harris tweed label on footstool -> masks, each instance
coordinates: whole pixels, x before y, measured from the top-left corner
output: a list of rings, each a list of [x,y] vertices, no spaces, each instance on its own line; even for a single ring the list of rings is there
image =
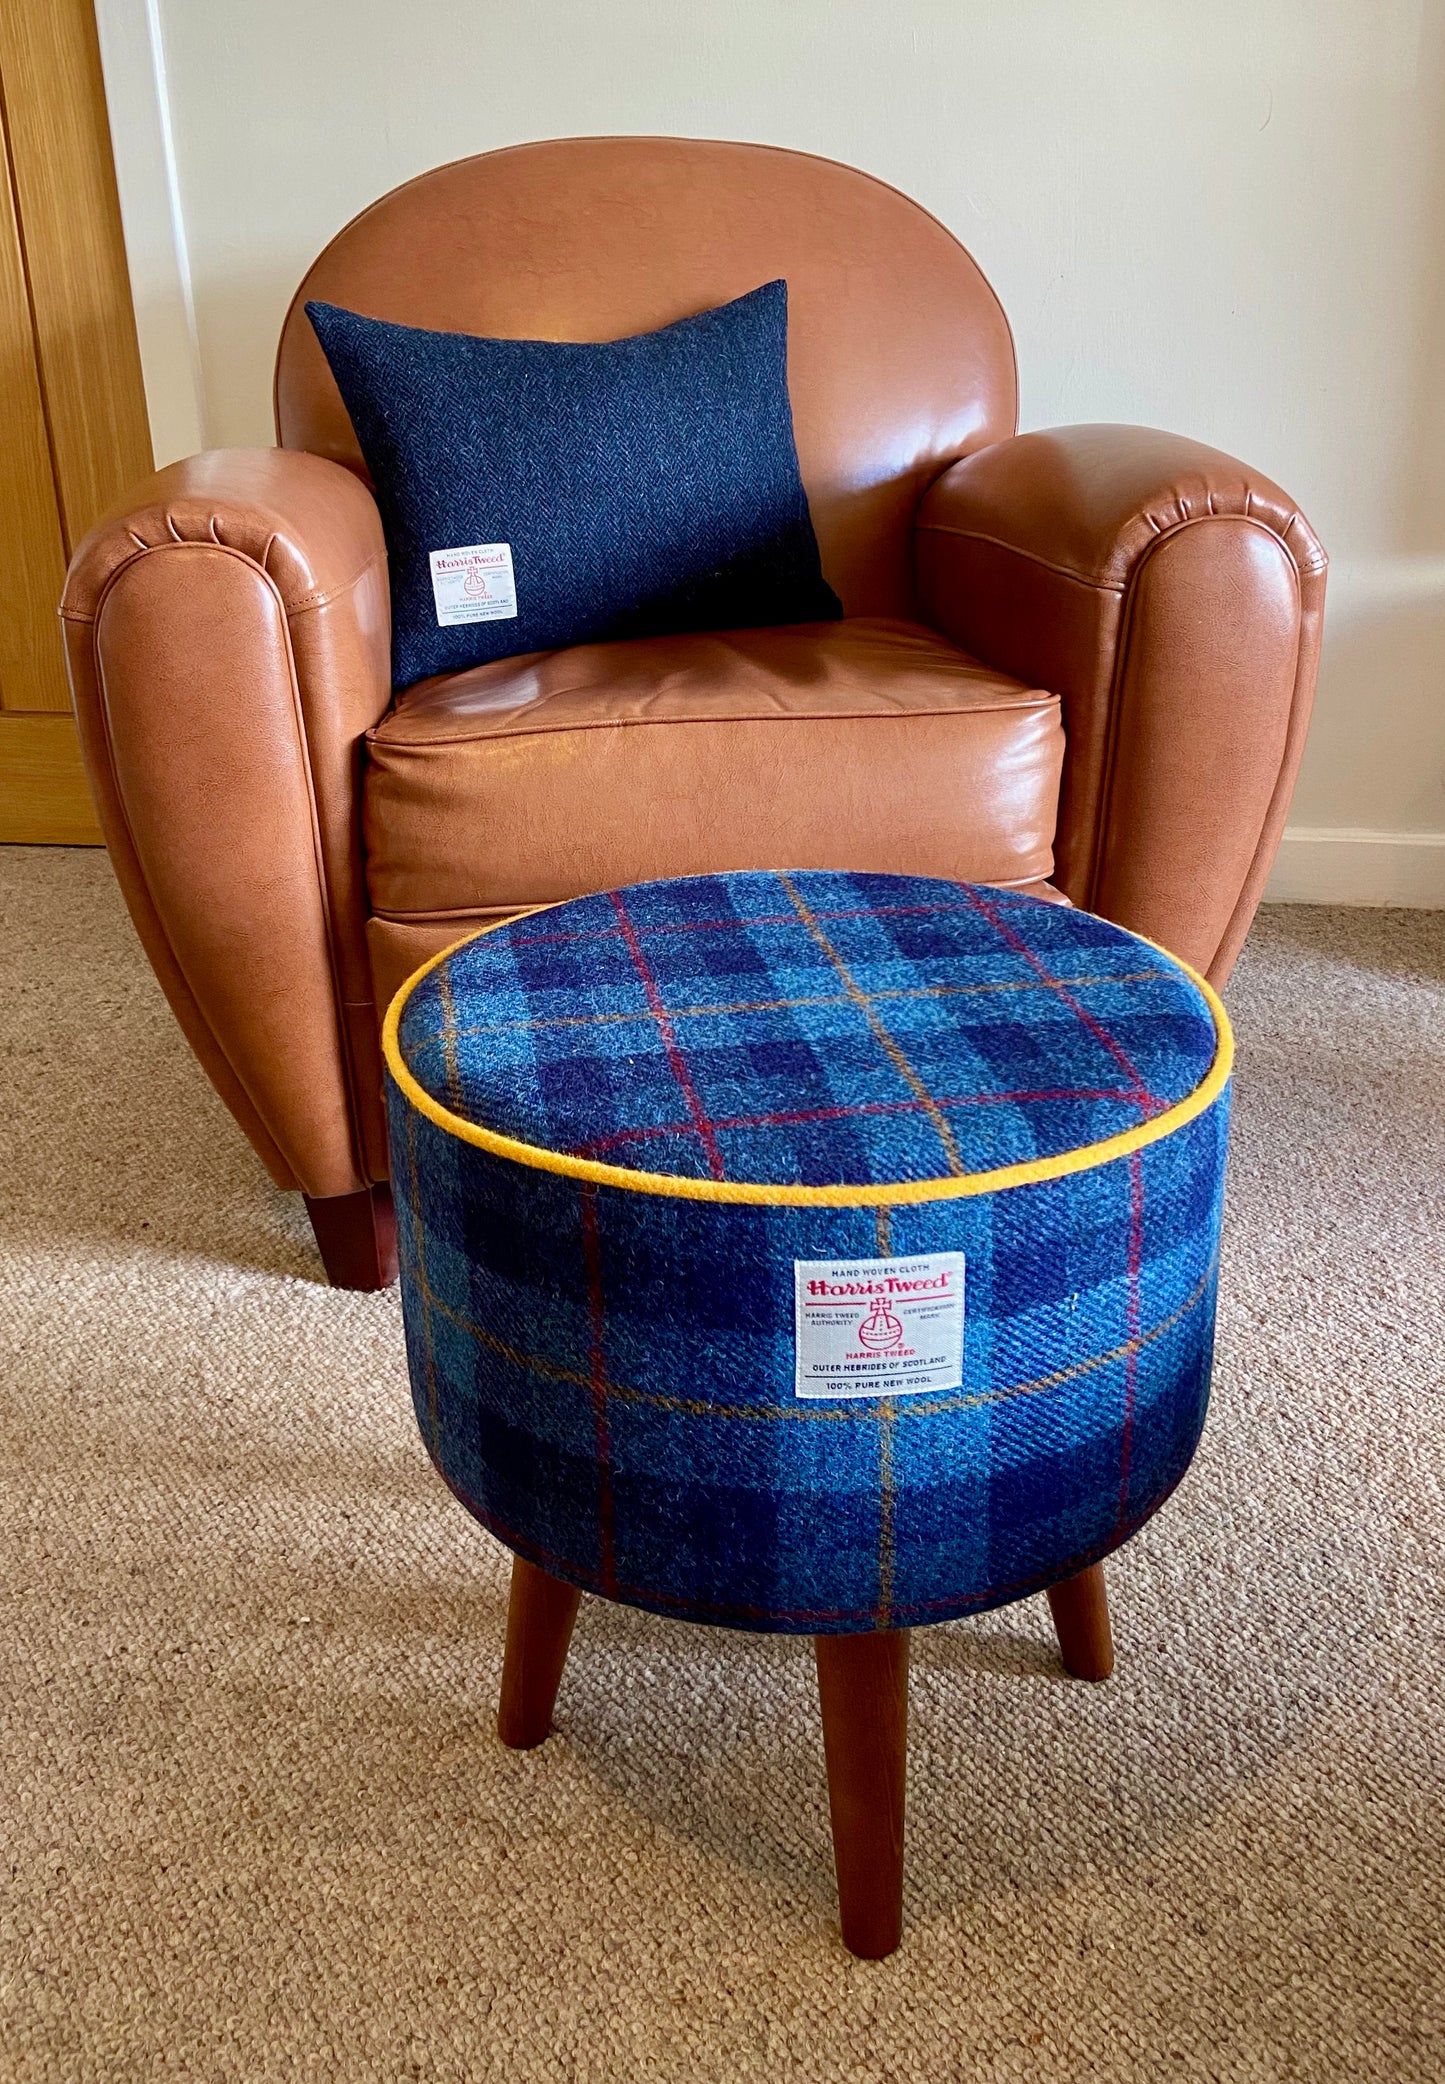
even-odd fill
[[[963,1253],[939,1253],[909,1260],[795,1261],[795,1395],[814,1398],[890,1396],[958,1388],[962,1378],[965,1266]]]

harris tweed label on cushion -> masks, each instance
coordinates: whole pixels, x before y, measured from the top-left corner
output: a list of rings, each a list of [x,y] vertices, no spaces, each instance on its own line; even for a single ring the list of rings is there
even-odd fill
[[[458,1496],[508,1545],[563,1579],[644,1607],[743,1627],[814,1633],[906,1625],[999,1604],[1078,1571],[1128,1537],[1184,1474],[1203,1420],[1209,1377],[1231,1059],[1227,1024],[1214,996],[1169,956],[1103,920],[1013,892],[909,878],[804,872],[691,878],[604,893],[504,924],[419,972],[390,1009],[385,1039],[408,1349],[419,1418],[430,1452]],[[956,1385],[929,1395],[797,1396],[796,1263],[912,1262],[948,1255],[967,1264],[967,1318]]]

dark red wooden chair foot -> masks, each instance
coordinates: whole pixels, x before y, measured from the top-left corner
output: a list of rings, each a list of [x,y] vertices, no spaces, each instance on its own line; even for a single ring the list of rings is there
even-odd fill
[[[551,1730],[552,1716],[581,1596],[580,1592],[519,1557],[514,1556],[498,1723],[499,1738],[509,1748],[526,1749],[541,1745]]]
[[[383,1182],[351,1194],[326,1198],[303,1196],[315,1238],[330,1285],[339,1289],[368,1292],[385,1288],[397,1280],[396,1217],[389,1183]]]
[[[1106,1680],[1113,1670],[1114,1655],[1103,1564],[1099,1563],[1049,1588],[1047,1593],[1064,1666],[1073,1677],[1093,1681]]]
[[[876,1959],[894,1952],[901,1939],[908,1696],[909,1635],[906,1629],[866,1634],[826,1635],[814,1638],[842,1929],[845,1945],[858,1957]]]

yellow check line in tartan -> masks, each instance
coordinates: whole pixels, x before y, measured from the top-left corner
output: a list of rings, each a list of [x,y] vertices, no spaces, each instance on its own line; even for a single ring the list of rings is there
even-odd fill
[[[1166,973],[1154,969],[1046,981],[1033,977],[960,985],[953,984],[875,989],[867,994],[871,1001],[913,1000],[1007,992],[1045,992],[1060,984],[1070,989],[1169,980]],[[650,1008],[572,1016],[530,1017],[441,1031],[418,1039],[412,1046],[415,1053],[438,1042],[502,1034],[656,1020]],[[854,1000],[844,992],[770,1000],[668,1007],[668,1018],[673,1021],[697,1017],[723,1016],[848,1005]]]
[[[421,965],[393,996],[381,1031],[386,1068],[406,1101],[444,1133],[503,1160],[570,1179],[676,1198],[761,1206],[866,1207],[909,1205],[995,1193],[1093,1169],[1140,1150],[1185,1126],[1212,1106],[1228,1084],[1234,1061],[1233,1033],[1225,1009],[1210,984],[1187,965],[1142,935],[1134,935],[1199,990],[1215,1024],[1216,1052],[1200,1084],[1180,1101],[1125,1132],[1046,1157],[954,1176],[870,1184],[842,1183],[815,1186],[652,1173],[580,1157],[511,1137],[473,1122],[445,1107],[419,1083],[402,1053],[398,1032],[409,998],[427,976],[468,943],[512,923],[510,916],[464,935]]]
[[[456,1049],[456,1012],[449,973],[444,969],[440,975],[439,990],[443,1022],[440,1038],[443,1048],[447,1096],[452,1106],[459,1110],[463,1104],[463,1095]]]
[[[882,1048],[922,1106],[942,1144],[950,1174],[960,1178],[966,1170],[951,1126],[935,1099],[871,1004],[869,994],[857,983],[786,872],[779,872],[777,879],[811,936],[835,969],[853,1003],[857,1005]]]
[[[809,1401],[775,1405],[727,1404],[645,1390],[608,1379],[607,1395],[621,1402],[694,1418],[767,1422],[834,1422],[874,1417],[873,1403],[892,1402],[897,1420],[985,1407],[1057,1388],[1139,1354],[1165,1336],[1201,1305],[1215,1274],[1217,1248],[1197,1283],[1178,1306],[1143,1332],[1108,1349],[1049,1373],[991,1390],[954,1395],[934,1394],[899,1400],[852,1398],[835,1405]],[[425,1304],[488,1351],[522,1371],[578,1387],[590,1395],[594,1388],[591,1374],[523,1351],[500,1339],[438,1297],[427,1280],[418,1254],[418,1288]]]

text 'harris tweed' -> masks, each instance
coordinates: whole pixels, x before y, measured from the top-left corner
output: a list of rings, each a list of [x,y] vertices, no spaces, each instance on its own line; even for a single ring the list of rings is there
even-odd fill
[[[428,966],[399,994],[387,1020],[388,1101],[409,1358],[418,1415],[430,1452],[455,1493],[505,1544],[555,1575],[603,1595],[674,1615],[754,1629],[816,1633],[914,1625],[1001,1604],[1075,1573],[1119,1544],[1154,1511],[1186,1470],[1203,1422],[1210,1372],[1232,1046],[1219,1002],[1174,959],[1104,920],[1015,892],[901,876],[739,873],[641,885],[567,903],[484,932]],[[824,1393],[804,1389],[797,1352],[802,1262],[848,1265],[860,1321],[827,1334],[855,1358],[819,1363]],[[957,1268],[963,1315],[923,1308],[939,1270],[889,1282],[887,1261]],[[908,1341],[928,1336],[940,1356],[930,1372]],[[832,1366],[854,1370],[850,1390],[827,1394]]]

